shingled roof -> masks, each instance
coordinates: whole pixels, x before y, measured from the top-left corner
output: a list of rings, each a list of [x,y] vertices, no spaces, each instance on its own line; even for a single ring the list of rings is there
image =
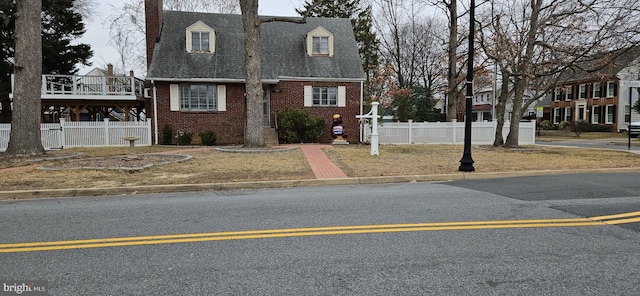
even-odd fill
[[[575,82],[591,80],[595,80],[612,79],[625,68],[640,58],[640,47],[636,46],[604,53],[600,53],[588,58],[580,64],[580,68],[568,69],[562,73],[559,80],[563,82]]]
[[[244,81],[244,70],[243,29],[241,15],[169,11],[165,11],[163,17],[163,25],[160,39],[154,50],[153,58],[148,70],[147,79],[178,80],[198,79],[215,81],[234,80]],[[364,79],[364,74],[351,24],[348,19],[311,17],[303,24],[284,22],[270,22],[261,24],[262,58],[262,72],[263,80],[279,80],[284,77],[342,79]],[[186,51],[185,29],[200,20],[213,29],[216,35],[216,48],[214,53],[190,53]],[[306,54],[304,42],[306,35],[320,25],[334,35],[334,55],[330,57],[311,57]]]

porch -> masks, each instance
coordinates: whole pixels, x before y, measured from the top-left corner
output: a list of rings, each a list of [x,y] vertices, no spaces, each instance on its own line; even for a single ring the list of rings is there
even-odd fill
[[[94,121],[109,118],[120,121],[145,120],[144,112],[148,101],[145,97],[144,80],[132,76],[61,75],[43,74],[41,84],[41,103],[42,109],[41,122],[57,122],[62,118],[72,121]],[[13,100],[14,78],[12,74],[11,81],[11,92],[8,96]]]

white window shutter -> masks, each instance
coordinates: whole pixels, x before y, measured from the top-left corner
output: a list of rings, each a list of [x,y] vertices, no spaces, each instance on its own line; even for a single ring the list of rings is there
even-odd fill
[[[313,87],[311,86],[304,86],[304,105],[305,107],[309,107],[313,106]]]
[[[170,84],[170,111],[179,111],[180,109],[179,84]]]
[[[344,86],[338,86],[338,98],[337,103],[338,107],[346,107],[346,87]]]
[[[217,88],[217,111],[226,111],[226,85],[218,85]]]

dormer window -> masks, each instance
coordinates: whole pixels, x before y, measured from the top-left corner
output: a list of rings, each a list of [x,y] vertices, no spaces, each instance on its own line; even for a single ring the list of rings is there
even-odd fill
[[[313,37],[313,52],[311,52],[315,55],[329,55],[329,38],[327,37]]]
[[[201,21],[199,21],[186,28],[186,51],[194,53],[211,53],[215,52],[215,31],[210,27]]]
[[[334,38],[332,33],[325,29],[321,26],[320,26],[308,33],[306,39],[306,44],[307,54],[310,56],[320,56],[329,57],[333,56],[334,52]]]
[[[191,32],[192,40],[192,51],[198,51],[209,52],[210,50],[210,42],[209,33],[207,32]]]

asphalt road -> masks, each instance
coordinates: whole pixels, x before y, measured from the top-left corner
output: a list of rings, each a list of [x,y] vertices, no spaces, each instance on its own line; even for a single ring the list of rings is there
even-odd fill
[[[608,215],[640,211],[640,173],[625,174],[592,174],[462,181],[445,183],[422,183],[185,193],[0,202],[0,279],[49,281],[49,295],[637,295],[640,287],[640,237],[639,212],[624,217]],[[50,244],[28,243],[58,241]]]

